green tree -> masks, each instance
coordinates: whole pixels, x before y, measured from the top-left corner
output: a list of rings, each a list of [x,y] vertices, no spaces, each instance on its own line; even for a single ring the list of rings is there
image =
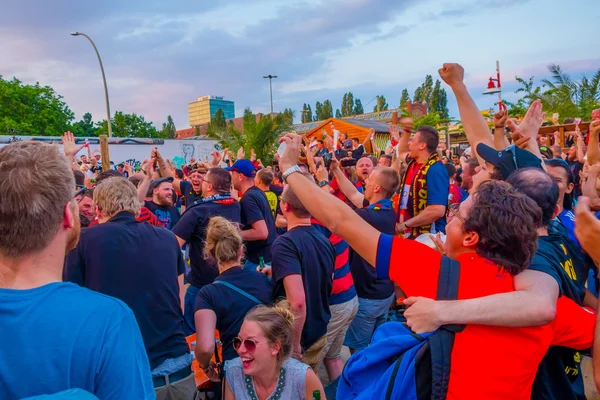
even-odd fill
[[[376,96],[376,104],[374,107],[373,112],[381,111],[385,111],[388,110],[388,104],[386,100],[384,95],[378,96],[380,95]]]
[[[283,132],[290,129],[290,125],[287,121],[285,116],[281,113],[274,116],[268,115],[262,115],[258,121],[255,114],[248,108],[244,111],[243,122],[243,132],[237,130],[232,122],[225,128],[218,128],[214,126],[207,130],[206,136],[217,141],[221,147],[231,150],[234,155],[239,147],[243,147],[248,156],[253,148],[258,158],[266,165],[270,164],[277,145],[278,139]]]
[[[406,109],[406,105],[407,103],[410,99],[409,94],[407,89],[405,87],[402,92],[398,108],[402,109]]]
[[[364,114],[364,109],[360,99],[356,98],[355,101],[353,113],[353,115],[357,115]]]
[[[448,118],[449,111],[447,107],[447,95],[445,91],[441,86],[440,80],[436,80],[431,96],[428,102],[428,112],[438,112],[441,118]]]
[[[335,116],[335,118],[342,118],[342,114],[339,109],[336,109]]]
[[[162,127],[160,132],[159,133],[159,137],[167,139],[174,139],[175,137],[176,128],[173,120],[171,116],[172,115],[168,115],[167,120],[167,122],[162,124]]]
[[[313,117],[311,108],[309,104],[304,103],[303,106],[301,118],[301,122],[304,123],[310,122],[313,121]]]
[[[112,136],[117,137],[134,137],[155,138],[159,138],[159,133],[152,123],[145,120],[143,116],[135,114],[127,114],[120,111],[116,111],[111,121]],[[108,126],[106,119],[97,123],[98,131],[97,130],[98,135],[108,134],[107,126]]]
[[[92,118],[92,114],[88,112],[84,114],[81,120],[75,123],[71,126],[70,130],[75,136],[80,137],[90,137],[97,136],[97,129],[94,125]]]
[[[323,119],[333,118],[333,109],[332,104],[330,100],[325,100],[323,104]]]
[[[314,121],[319,121],[327,119],[333,117],[333,110],[331,102],[328,100],[326,100],[322,103],[318,101],[317,102],[315,106],[315,114]]]
[[[354,98],[352,92],[349,92],[344,94],[341,107],[341,115],[345,117],[355,115],[354,110]]]
[[[315,105],[315,114],[313,118],[314,121],[319,121],[321,116],[323,115],[323,106],[321,102],[317,101]]]
[[[50,86],[40,86],[39,82],[34,85],[27,85],[15,78],[6,81],[0,74],[0,134],[11,135],[25,135],[58,136],[70,128],[70,123],[74,119],[74,115],[63,100],[62,96],[58,94]]]
[[[283,117],[288,125],[292,125],[295,116],[295,112],[291,109],[289,108],[285,108],[283,112],[281,113]]]
[[[522,85],[515,93],[522,93],[522,97],[514,104],[510,103],[509,116],[523,116],[531,102],[537,99],[541,99],[544,110],[547,114],[554,113],[559,113],[561,119],[577,117],[589,119],[593,110],[600,107],[600,69],[590,78],[584,75],[578,80],[574,80],[557,65],[552,64],[548,67],[551,75],[551,79],[542,79],[542,85],[536,87],[533,76],[527,80],[519,77],[514,78]]]
[[[426,75],[424,83],[420,87],[416,89],[414,99],[415,102],[425,102],[428,104],[430,104],[434,88],[433,80],[431,75]]]

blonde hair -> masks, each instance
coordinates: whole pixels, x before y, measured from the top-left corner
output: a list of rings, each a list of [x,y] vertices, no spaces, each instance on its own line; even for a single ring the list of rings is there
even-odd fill
[[[219,216],[214,216],[209,221],[206,231],[206,235],[204,247],[204,255],[205,259],[214,259],[218,265],[230,262],[234,262],[239,260],[241,255],[240,249],[243,249],[243,242],[237,227],[226,218]]]
[[[49,144],[28,141],[10,144],[0,149],[0,254],[6,257],[15,258],[27,255],[46,248],[59,230],[64,217],[65,206],[74,198],[75,182],[70,163],[57,147]]]
[[[292,351],[292,334],[295,317],[291,310],[289,302],[285,299],[279,301],[275,306],[271,307],[260,305],[255,307],[249,311],[244,320],[255,322],[260,326],[265,336],[270,343],[279,343],[281,348],[277,355],[277,363],[279,368],[291,355]]]
[[[138,198],[138,194],[134,185],[127,179],[123,177],[111,177],[100,182],[94,190],[93,197],[94,205],[104,212],[109,219],[120,212],[128,212],[136,216],[139,214],[141,203]]]

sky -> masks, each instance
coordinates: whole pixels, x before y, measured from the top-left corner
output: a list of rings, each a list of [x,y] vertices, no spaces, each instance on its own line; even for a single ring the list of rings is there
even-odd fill
[[[595,0],[376,0],[214,0],[210,1],[110,0],[91,2],[75,0],[36,1],[30,0],[0,0],[0,74],[6,79],[16,77],[24,82],[51,86],[62,95],[78,121],[85,112],[91,112],[95,121],[106,118],[102,81],[97,59],[89,42],[83,37],[69,36],[72,31],[84,32],[94,40],[101,54],[107,78],[111,110],[140,114],[160,127],[169,114],[173,116],[177,129],[188,128],[187,104],[202,95],[222,96],[235,102],[236,116],[241,116],[246,106],[256,113],[269,111],[269,84],[264,75],[279,75],[273,82],[274,111],[291,108],[299,121],[303,104],[331,99],[334,109],[340,108],[343,93],[350,91],[361,100],[366,112],[373,110],[375,95],[384,94],[391,108],[397,106],[404,87],[412,95],[428,73],[436,79],[438,70],[444,62],[458,62],[465,68],[467,86],[481,110],[492,107],[497,97],[481,95],[499,59],[504,90],[502,95],[508,100],[517,100],[515,76],[548,78],[547,64],[558,64],[572,76],[591,75],[600,68],[596,26],[600,26],[600,8]],[[446,85],[451,116],[458,117],[455,99]]]

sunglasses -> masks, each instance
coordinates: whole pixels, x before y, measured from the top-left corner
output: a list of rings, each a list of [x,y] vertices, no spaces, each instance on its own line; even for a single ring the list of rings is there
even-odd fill
[[[262,343],[263,342],[258,342],[252,339],[247,339],[243,340],[239,337],[235,337],[232,342],[234,350],[239,351],[240,347],[241,347],[242,343],[248,352],[254,352],[256,349],[257,345]]]
[[[459,212],[459,208],[460,204],[458,203],[454,203],[456,204],[451,204],[448,206],[448,210],[447,217],[453,216],[451,218],[455,217],[464,224],[466,222],[464,217],[461,216]]]
[[[73,198],[75,198],[78,196],[82,195],[87,189],[85,186],[81,185],[76,185],[76,190],[74,194]]]

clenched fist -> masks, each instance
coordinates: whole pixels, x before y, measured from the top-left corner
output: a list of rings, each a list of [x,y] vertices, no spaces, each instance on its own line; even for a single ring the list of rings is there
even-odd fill
[[[464,69],[461,65],[454,63],[444,63],[442,68],[438,71],[440,76],[445,83],[452,87],[463,83],[464,75]]]

